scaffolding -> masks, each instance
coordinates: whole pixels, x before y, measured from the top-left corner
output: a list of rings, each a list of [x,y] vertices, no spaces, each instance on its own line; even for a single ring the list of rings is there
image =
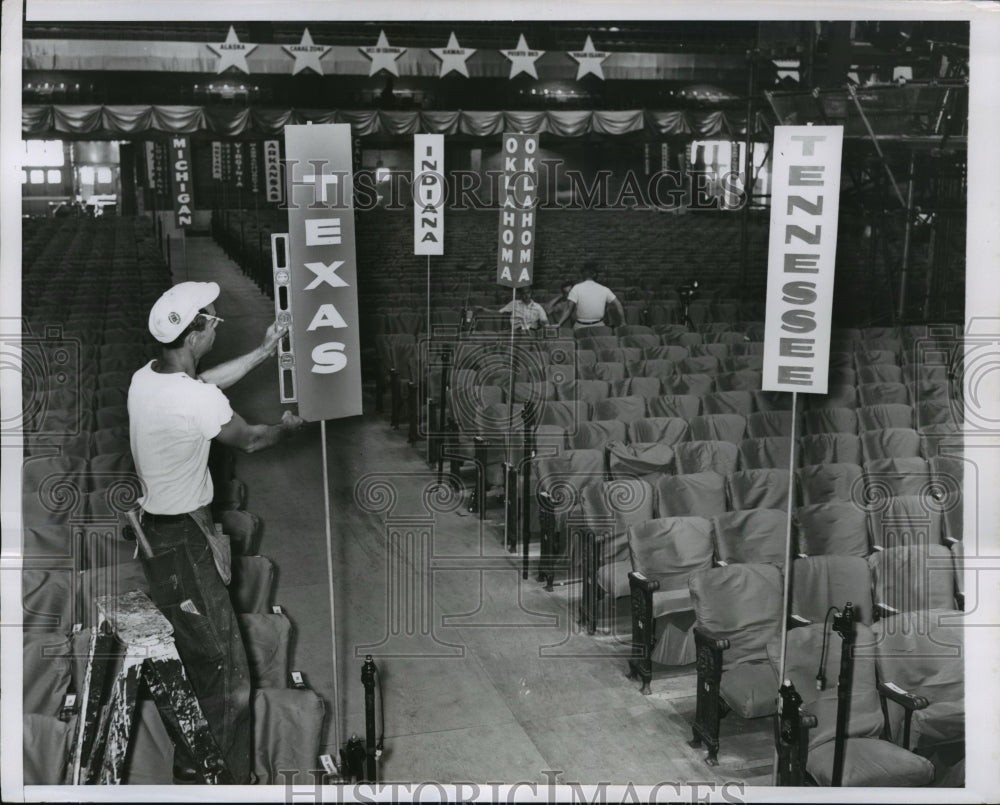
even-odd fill
[[[968,78],[964,61],[952,60],[943,79],[858,87],[853,83],[834,89],[763,93],[779,125],[843,125],[845,134],[843,170],[850,181],[842,189],[841,210],[861,215],[866,222],[863,231],[868,243],[863,292],[855,295],[869,306],[864,323],[893,325],[932,319],[944,320],[961,317],[964,303],[964,278],[967,172]]]

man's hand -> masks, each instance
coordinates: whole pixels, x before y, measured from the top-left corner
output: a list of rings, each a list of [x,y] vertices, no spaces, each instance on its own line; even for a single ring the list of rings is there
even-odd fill
[[[283,336],[287,333],[289,328],[287,324],[283,325],[273,322],[267,329],[261,347],[265,355],[269,355],[275,350],[276,346]]]
[[[294,413],[290,410],[285,410],[282,415],[281,421],[281,425],[285,430],[294,431],[298,430],[306,424],[306,421]]]

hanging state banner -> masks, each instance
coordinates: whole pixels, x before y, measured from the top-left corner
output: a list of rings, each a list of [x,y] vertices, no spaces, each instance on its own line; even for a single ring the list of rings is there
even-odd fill
[[[156,142],[154,149],[154,167],[155,185],[158,189],[158,193],[165,195],[168,191],[168,185],[169,181],[168,174],[168,148],[167,144],[160,142]]]
[[[281,202],[283,198],[280,163],[280,144],[278,140],[267,140],[263,142],[264,154],[265,188],[267,202]]]
[[[248,156],[248,167],[250,182],[250,189],[252,194],[257,195],[260,190],[260,174],[259,176],[260,165],[258,143],[252,142],[247,144]]]
[[[221,148],[221,177],[224,183],[228,183],[231,178],[231,158],[230,154],[231,150],[231,144],[227,143],[222,143]]]
[[[169,159],[171,183],[171,191],[173,199],[176,227],[182,227],[191,224],[193,217],[192,212],[193,170],[191,166],[189,141],[186,136],[176,137],[170,139],[170,154]]]
[[[308,421],[340,418],[362,414],[362,401],[351,143],[350,124],[286,125],[285,129],[286,181],[288,228],[289,305],[292,316],[292,342],[299,414]]]
[[[503,173],[500,194],[501,209],[500,214],[497,279],[499,285],[516,288],[531,285],[533,278],[535,219],[537,207],[537,171],[535,160],[538,144],[538,135],[504,133],[501,156],[503,167]]]
[[[414,159],[412,192],[414,205],[414,255],[444,255],[444,210],[446,195],[444,172],[444,135],[437,134],[414,135]]]
[[[239,142],[233,143],[233,171],[235,187],[240,188],[244,188],[245,166],[243,150],[243,144]]]
[[[832,304],[838,223],[843,126],[777,126],[774,130],[771,212],[762,389],[772,391],[789,391],[827,394],[829,356],[832,321]]]
[[[213,141],[211,154],[212,176],[212,180],[222,180],[222,151],[221,142],[217,141]]]
[[[149,188],[157,188],[156,165],[156,144],[151,141],[144,142],[145,150],[145,155],[147,178],[147,183]]]

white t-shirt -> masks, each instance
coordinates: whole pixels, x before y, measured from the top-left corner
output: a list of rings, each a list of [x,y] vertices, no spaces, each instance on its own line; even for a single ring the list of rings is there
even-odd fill
[[[216,385],[208,384],[182,373],[163,374],[153,371],[151,362],[133,374],[127,401],[130,425],[130,441],[135,466],[144,487],[144,494],[138,503],[147,511],[154,514],[180,514],[190,512],[210,503],[213,497],[213,488],[208,466],[210,442],[234,415],[228,399]]]
[[[592,280],[586,280],[573,286],[567,297],[571,301],[577,305],[575,313],[577,321],[590,322],[596,322],[603,319],[607,304],[613,302],[616,298],[613,292],[608,288]]]
[[[548,323],[547,315],[543,307],[538,303],[534,301],[527,304],[520,300],[515,300],[500,309],[500,313],[512,312],[512,327],[516,330],[529,330]]]

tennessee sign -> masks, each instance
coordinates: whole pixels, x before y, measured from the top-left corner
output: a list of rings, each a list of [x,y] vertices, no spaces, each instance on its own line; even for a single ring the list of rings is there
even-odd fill
[[[506,133],[503,136],[501,157],[503,169],[500,197],[501,204],[499,233],[497,281],[500,285],[515,288],[532,285],[536,210],[537,206],[537,170],[535,159],[538,146],[538,136]]]
[[[296,357],[295,374],[300,416],[310,422],[362,414],[358,303],[351,147],[351,128],[349,124],[318,125],[291,125],[284,128],[286,152],[286,197],[288,201],[288,263],[290,275],[289,304],[292,316],[292,347]]]
[[[763,363],[763,390],[790,391],[827,394],[834,275],[838,222],[843,126],[779,126],[774,128],[772,196],[768,262],[768,280]]]
[[[414,135],[414,181],[412,191],[414,206],[414,255],[444,255],[444,208],[446,193],[444,174],[444,136],[439,134]]]

